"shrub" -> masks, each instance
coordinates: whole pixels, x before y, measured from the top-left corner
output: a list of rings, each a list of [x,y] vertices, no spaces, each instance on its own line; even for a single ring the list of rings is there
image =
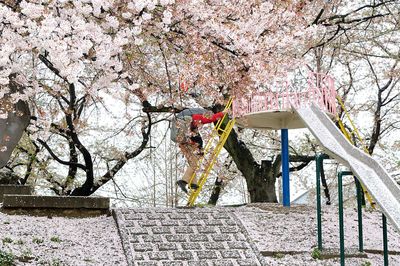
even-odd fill
[[[59,243],[62,242],[60,238],[58,236],[54,236],[49,239],[53,242]]]
[[[283,258],[285,255],[286,254],[281,253],[277,252],[279,253],[275,253],[273,257],[279,259]]]
[[[13,266],[15,265],[14,260],[14,255],[11,253],[10,253],[0,250],[0,265],[3,266]]]
[[[321,251],[317,248],[315,248],[312,252],[311,256],[313,257],[311,258],[317,259],[321,259]]]
[[[11,238],[7,237],[6,237],[2,239],[2,243],[5,244],[12,243],[13,241]]]
[[[38,244],[40,244],[44,242],[44,240],[39,238],[35,238],[37,237],[33,238],[32,242]]]

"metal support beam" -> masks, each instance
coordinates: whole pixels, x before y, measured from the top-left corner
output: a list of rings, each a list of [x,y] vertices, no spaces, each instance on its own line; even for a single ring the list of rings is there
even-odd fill
[[[349,175],[353,175],[352,172],[347,171],[343,171],[338,173],[338,184],[339,212],[339,224],[340,244],[340,260],[341,266],[345,266],[345,257],[344,238],[344,224],[343,203],[343,197],[342,182],[343,176]]]
[[[388,266],[389,265],[388,256],[388,246],[387,229],[387,220],[385,215],[383,214],[382,214],[383,232],[383,240],[384,262],[384,266]]]
[[[362,215],[362,211],[363,191],[360,183],[356,177],[355,178],[354,176],[356,185],[357,193],[357,200],[358,218],[358,226],[359,244],[359,251],[362,252],[363,252],[363,230]]]
[[[290,190],[289,169],[289,155],[288,134],[288,129],[281,129],[281,144],[282,166],[282,170],[283,202],[283,206],[288,207],[290,207]]]

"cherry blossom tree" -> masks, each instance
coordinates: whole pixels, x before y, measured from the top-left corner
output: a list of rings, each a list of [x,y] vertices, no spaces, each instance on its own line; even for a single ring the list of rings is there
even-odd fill
[[[61,183],[64,193],[76,195],[89,195],[108,180],[130,159],[138,155],[146,146],[151,125],[151,119],[149,115],[144,116],[141,130],[142,140],[134,151],[127,151],[119,155],[114,165],[104,174],[95,180],[92,155],[80,138],[87,128],[84,121],[88,119],[87,108],[104,103],[102,96],[109,95],[117,99],[126,98],[126,92],[137,89],[136,77],[124,71],[125,64],[129,64],[130,50],[141,45],[143,41],[141,35],[143,27],[153,28],[162,31],[168,26],[168,7],[172,2],[167,0],[124,2],[95,0],[91,1],[0,1],[1,29],[1,46],[0,79],[2,94],[10,94],[10,103],[30,99],[35,121],[30,130],[32,138],[41,144],[57,162],[68,167],[68,178]],[[63,153],[57,154],[48,143],[54,134],[62,137],[68,144],[67,160],[62,159]],[[85,173],[85,181],[79,187],[69,186],[70,178],[74,179],[79,168]],[[22,87],[22,91],[9,92],[10,75],[16,76],[15,82]]]
[[[151,115],[145,115],[142,142],[134,152],[126,152],[108,171],[95,181],[91,154],[79,137],[87,129],[84,122],[87,108],[104,104],[104,94],[132,103],[136,101],[150,108],[153,103],[179,105],[181,109],[191,96],[200,94],[199,103],[215,103],[210,99],[217,99],[220,103],[224,96],[254,88],[274,76],[278,76],[301,62],[301,52],[314,43],[322,27],[312,26],[309,21],[315,10],[325,6],[325,1],[283,1],[279,3],[252,1],[235,1],[222,4],[218,1],[201,2],[197,1],[104,1],[100,0],[74,1],[25,1],[0,1],[1,27],[1,45],[0,80],[3,92],[8,92],[9,76],[15,73],[18,84],[24,88],[22,93],[14,93],[10,96],[16,101],[30,99],[35,121],[31,136],[44,146],[55,160],[69,167],[68,176],[73,175],[80,169],[85,172],[86,180],[83,185],[66,193],[86,195],[92,193],[115,174],[128,160],[141,152],[146,146],[151,123]],[[48,143],[52,133],[59,135],[68,143],[67,161],[54,152]],[[192,90],[183,96],[177,88],[180,79],[184,79]],[[166,95],[161,99],[155,96]]]

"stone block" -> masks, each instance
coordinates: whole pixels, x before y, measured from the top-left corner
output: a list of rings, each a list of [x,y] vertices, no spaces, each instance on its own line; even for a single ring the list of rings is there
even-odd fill
[[[110,206],[110,199],[103,197],[89,197],[67,196],[46,196],[24,195],[11,195],[7,194],[4,195],[3,206],[5,208],[29,208],[70,209],[95,209],[108,210]]]
[[[190,216],[190,219],[197,220],[207,220],[209,219],[209,215],[206,213],[196,213],[188,215]]]
[[[199,261],[195,260],[197,261],[190,261],[188,262],[188,266],[207,266],[212,265],[214,264],[209,264],[207,260]]]
[[[205,242],[209,241],[209,239],[207,235],[205,234],[201,234],[197,235],[194,235],[190,237],[190,241],[195,242]]]
[[[202,260],[217,259],[218,257],[216,252],[212,250],[207,250],[209,251],[197,251],[196,253],[199,259]]]
[[[135,251],[140,252],[149,251],[153,251],[154,247],[151,243],[137,243],[139,244],[134,244],[132,245],[134,250]]]
[[[155,234],[170,234],[171,232],[171,228],[167,227],[152,227],[151,229],[154,235]]]
[[[214,219],[231,219],[231,216],[229,214],[222,212],[218,213],[213,213],[212,215]]]
[[[249,248],[249,244],[248,246],[247,242],[241,241],[237,241],[233,242],[228,242],[228,247],[231,249],[247,249]]]
[[[205,222],[201,220],[184,220],[181,222],[183,226],[204,226],[205,224]]]
[[[157,262],[147,261],[140,261],[135,265],[142,266],[157,266],[158,264]]]
[[[149,259],[152,260],[158,261],[163,260],[167,260],[169,259],[168,254],[168,252],[149,252],[148,255]]]
[[[21,195],[31,195],[32,193],[32,189],[30,186],[22,185],[0,185],[0,202],[2,202],[4,197],[4,195],[8,194]]]
[[[189,251],[176,251],[172,253],[174,261],[175,260],[183,260],[185,261],[194,259],[193,258],[193,254]]]
[[[164,226],[179,226],[179,220],[161,220],[161,225]]]
[[[182,266],[184,265],[183,262],[177,261],[163,261],[162,264],[164,266]],[[197,263],[196,266],[199,266]]]
[[[170,242],[186,242],[187,240],[187,239],[186,235],[167,235],[165,236],[167,241]]]
[[[153,227],[158,225],[156,220],[142,220],[144,221],[139,221],[138,224],[143,227]]]
[[[233,262],[228,260],[216,260],[214,261],[213,262],[213,266],[235,266],[236,263]]]
[[[241,258],[241,257],[240,253],[236,250],[221,250],[220,252],[223,258],[227,259],[230,258],[236,259]]]
[[[172,213],[170,214],[169,215],[170,219],[182,220],[186,220],[187,218],[188,217],[184,214],[178,213]]]
[[[147,235],[148,233],[148,231],[144,228],[131,228],[127,227],[127,232],[128,230],[129,235]]]
[[[139,253],[136,253],[134,257],[134,260],[137,261],[143,261],[144,259],[144,258],[143,254]]]
[[[184,226],[180,227],[174,227],[175,232],[178,234],[193,234],[194,232],[193,227],[189,227]]]
[[[240,266],[253,266],[258,265],[260,264],[256,261],[251,259],[241,259],[243,260],[239,260],[237,261]]]
[[[130,243],[140,243],[140,239],[139,239],[138,235],[130,235],[129,238]]]
[[[224,227],[220,227],[221,234],[222,233],[237,233],[239,232],[239,228],[235,226],[222,226]]]
[[[162,235],[143,235],[142,238],[144,242],[157,243],[162,242],[163,240],[161,236]]]
[[[143,220],[143,216],[140,214],[133,213],[131,214],[130,212],[129,214],[125,214],[124,217],[124,219],[128,221],[129,220]]]
[[[205,249],[210,250],[219,250],[224,248],[222,244],[223,243],[211,242],[206,242],[208,243],[204,243],[204,245]]]
[[[163,214],[155,213],[150,213],[146,215],[147,217],[147,219],[152,220],[161,220],[165,219],[165,216]]]
[[[212,226],[220,226],[225,225],[223,221],[225,220],[209,220],[208,222],[207,220],[207,225]]]
[[[197,228],[198,232],[202,233],[203,234],[214,234],[216,233],[216,229],[214,227],[208,226],[201,226],[203,227],[199,227]]]
[[[199,243],[193,242],[188,242],[186,243],[181,243],[182,248],[185,250],[201,250],[202,248],[202,247]]]
[[[176,244],[174,243],[160,243],[157,245],[158,249],[158,250],[162,251],[177,250],[178,248]]]
[[[212,239],[217,242],[231,241],[232,240],[232,236],[228,234],[214,234],[213,236],[212,234]]]

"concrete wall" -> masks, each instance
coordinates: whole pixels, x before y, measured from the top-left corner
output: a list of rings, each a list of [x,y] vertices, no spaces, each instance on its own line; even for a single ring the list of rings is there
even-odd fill
[[[0,202],[2,202],[5,194],[16,194],[31,195],[32,193],[32,189],[30,186],[20,185],[0,185]]]
[[[87,197],[65,196],[44,196],[22,195],[5,195],[3,202],[3,208],[45,208],[68,209],[93,209],[108,210],[110,206],[110,199],[102,197]]]

